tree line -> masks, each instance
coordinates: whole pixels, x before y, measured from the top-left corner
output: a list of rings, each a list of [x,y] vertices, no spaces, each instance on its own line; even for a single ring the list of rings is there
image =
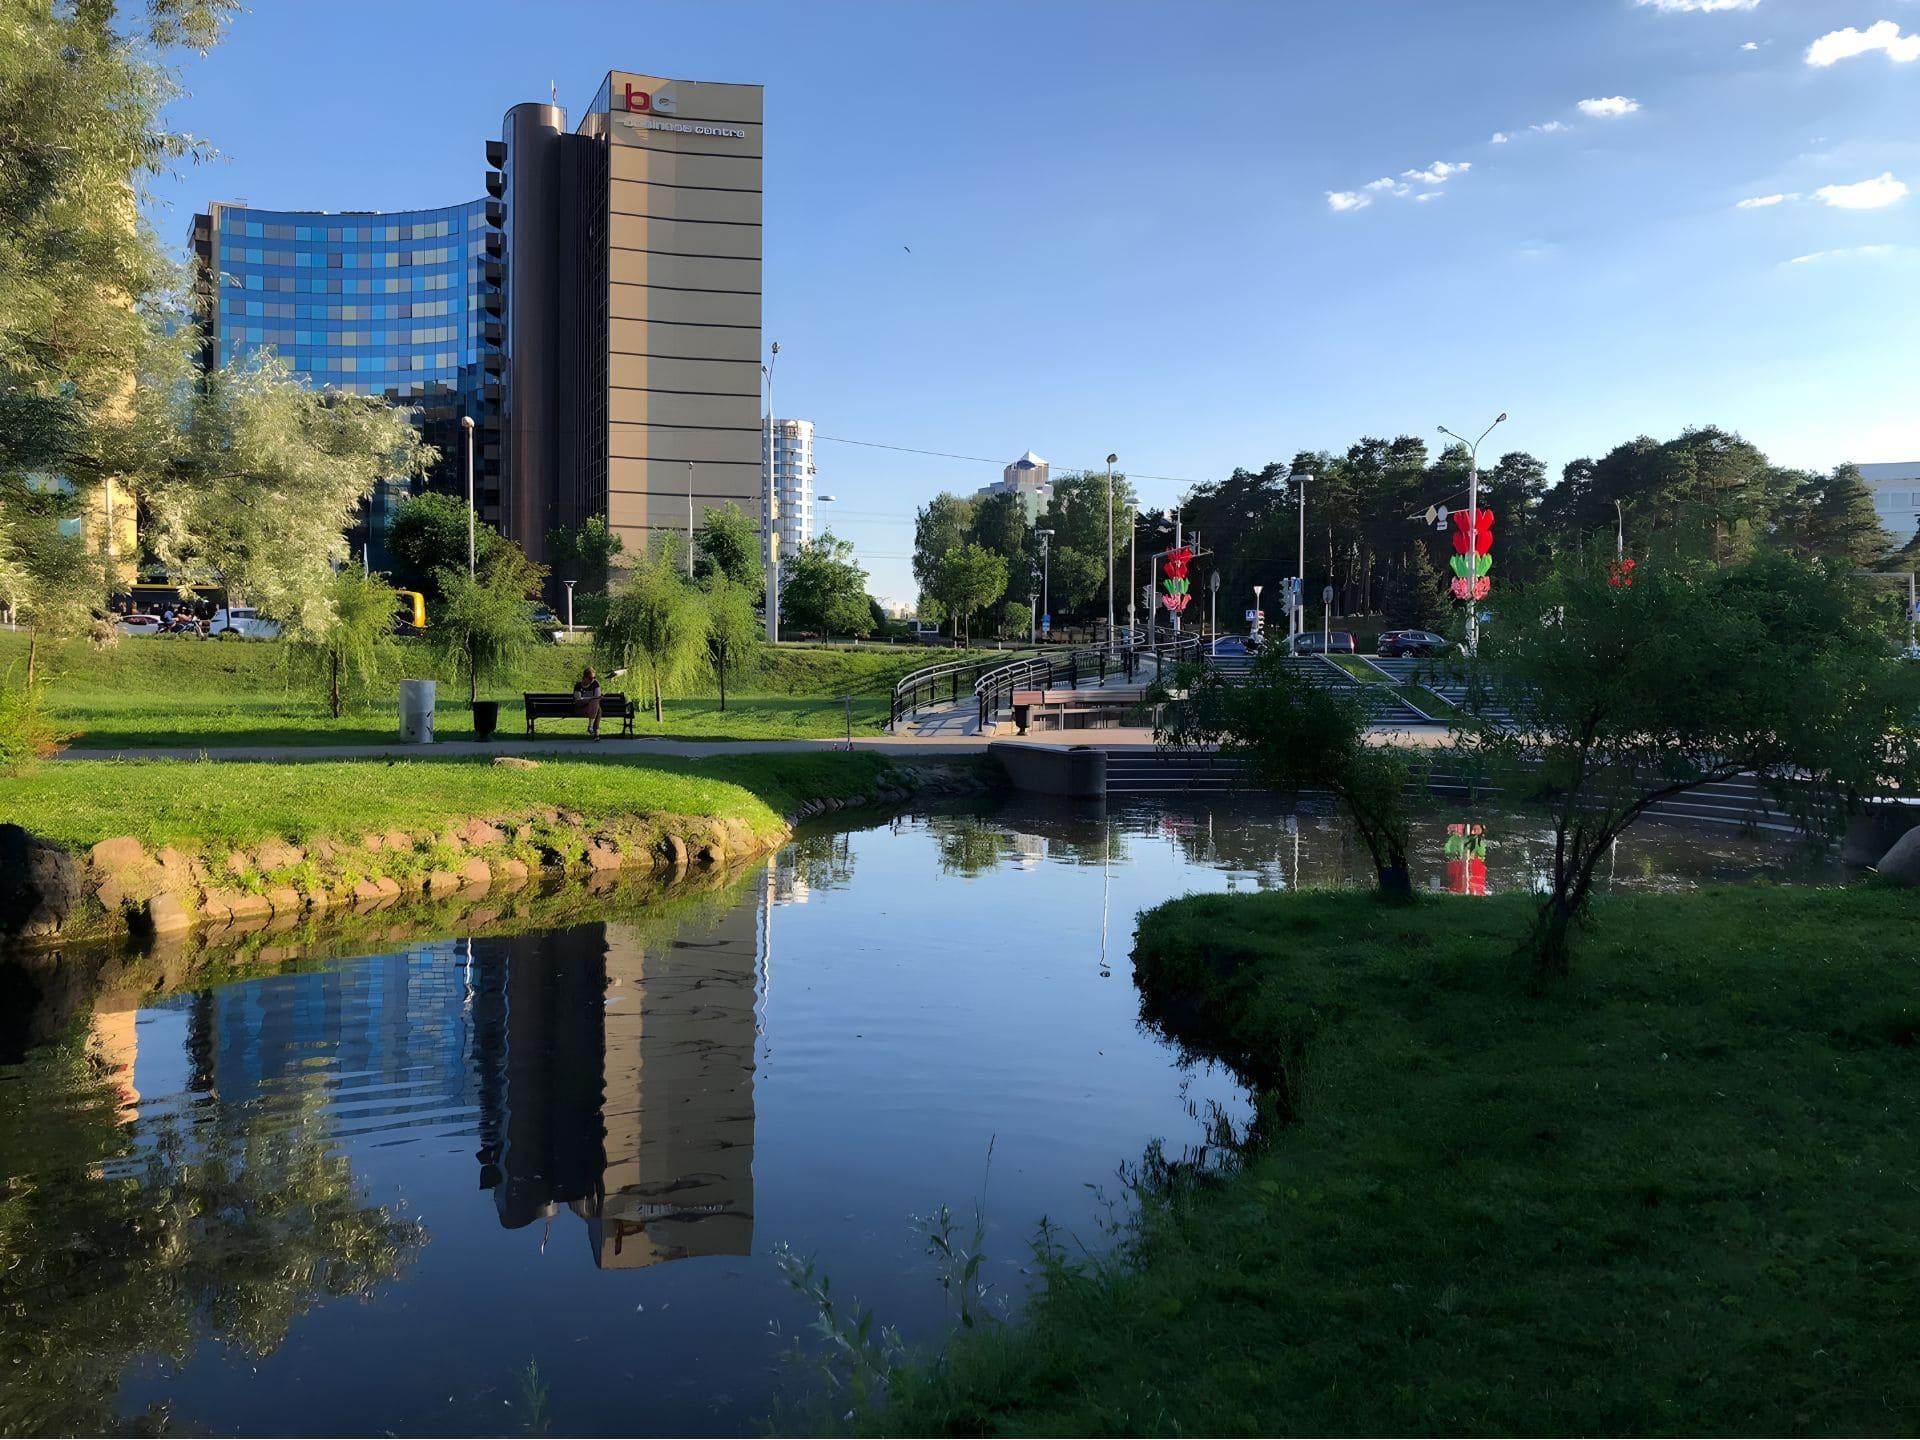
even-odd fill
[[[1662,442],[1644,436],[1566,465],[1554,484],[1543,461],[1524,451],[1507,451],[1479,473],[1479,501],[1496,515],[1495,587],[1533,583],[1559,559],[1585,557],[1596,539],[1615,542],[1629,557],[1694,558],[1730,565],[1765,549],[1869,567],[1914,568],[1920,536],[1888,536],[1877,520],[1870,490],[1852,464],[1823,473],[1777,465],[1738,434],[1707,425]],[[1458,444],[1433,453],[1423,439],[1404,435],[1389,441],[1367,436],[1342,451],[1307,451],[1192,488],[1175,509],[1139,511],[1124,477],[1115,476],[1113,501],[1117,615],[1126,617],[1129,536],[1139,561],[1133,584],[1151,585],[1146,556],[1173,547],[1177,514],[1182,538],[1207,550],[1195,574],[1218,573],[1234,613],[1251,602],[1254,584],[1271,588],[1300,569],[1302,493],[1305,497],[1306,593],[1332,585],[1336,614],[1380,614],[1400,623],[1433,627],[1450,614],[1448,534],[1425,520],[1429,507],[1466,508],[1469,484],[1468,451]],[[1025,632],[1028,594],[1040,587],[1041,529],[1048,537],[1051,603],[1056,620],[1103,617],[1106,604],[1106,475],[1102,472],[1064,476],[1038,524],[1029,524],[1018,496],[938,496],[917,513],[913,569],[921,588],[921,612],[943,618],[991,615],[1005,628]]]

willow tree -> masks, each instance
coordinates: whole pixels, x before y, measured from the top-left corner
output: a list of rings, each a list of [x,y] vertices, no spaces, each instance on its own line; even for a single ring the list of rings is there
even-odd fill
[[[517,545],[502,539],[476,574],[442,569],[435,574],[443,602],[427,633],[433,649],[469,679],[469,703],[477,703],[481,682],[510,672],[537,638],[530,603],[540,595],[547,575],[546,568],[529,561]]]
[[[626,584],[612,595],[606,614],[596,629],[596,648],[610,668],[623,668],[637,675],[650,689],[657,723],[664,723],[664,693],[687,684],[704,671],[711,620],[702,596],[684,579],[682,554],[664,545],[633,571]]]
[[[319,607],[306,607],[301,622],[288,632],[288,662],[324,684],[331,717],[340,718],[349,695],[367,693],[380,678],[385,660],[396,650],[393,637],[396,594],[383,577],[366,574],[349,566],[334,576]]]
[[[755,609],[756,594],[734,581],[723,571],[716,571],[709,581],[704,596],[708,619],[707,650],[718,688],[720,710],[725,711],[729,677],[737,680],[751,672],[759,656],[762,643],[762,621]]]

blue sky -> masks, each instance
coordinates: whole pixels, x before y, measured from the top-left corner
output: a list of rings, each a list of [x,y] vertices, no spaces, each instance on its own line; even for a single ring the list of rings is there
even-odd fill
[[[1372,435],[1478,429],[1504,408],[1501,443],[1560,465],[1636,435],[1717,422],[1794,465],[1920,457],[1920,0],[1349,0],[1253,4],[387,3],[260,0],[209,59],[189,65],[173,119],[222,153],[159,187],[161,233],[181,245],[191,213],[216,197],[291,208],[400,208],[473,198],[504,109],[555,87],[573,116],[609,68],[766,85],[765,338],[780,341],[776,406],[833,436],[1008,460],[1030,447],[1063,468],[1120,457],[1150,505],[1174,503],[1182,483]],[[908,600],[912,510],[940,488],[968,491],[997,477],[997,466],[821,442],[818,459],[835,531],[856,540],[883,598]]]

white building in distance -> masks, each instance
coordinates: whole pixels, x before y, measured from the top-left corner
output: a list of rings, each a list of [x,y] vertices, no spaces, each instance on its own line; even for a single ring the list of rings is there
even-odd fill
[[[1051,500],[1053,494],[1049,463],[1030,450],[1017,460],[1005,467],[1002,481],[982,488],[976,494],[976,498],[982,499],[1001,494],[1012,494],[1022,498],[1029,524],[1036,522]]]
[[[815,514],[814,424],[809,420],[786,419],[774,422],[773,445],[774,479],[778,505],[779,554],[789,557],[813,538]]]
[[[1920,461],[1867,464],[1858,465],[1862,478],[1872,492],[1875,509],[1882,526],[1892,538],[1896,549],[1904,547],[1920,528]]]

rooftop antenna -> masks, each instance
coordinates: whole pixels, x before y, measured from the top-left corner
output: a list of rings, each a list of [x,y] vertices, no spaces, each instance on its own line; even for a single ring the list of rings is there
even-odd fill
[[[550,80],[550,103],[557,106],[557,83]]]

